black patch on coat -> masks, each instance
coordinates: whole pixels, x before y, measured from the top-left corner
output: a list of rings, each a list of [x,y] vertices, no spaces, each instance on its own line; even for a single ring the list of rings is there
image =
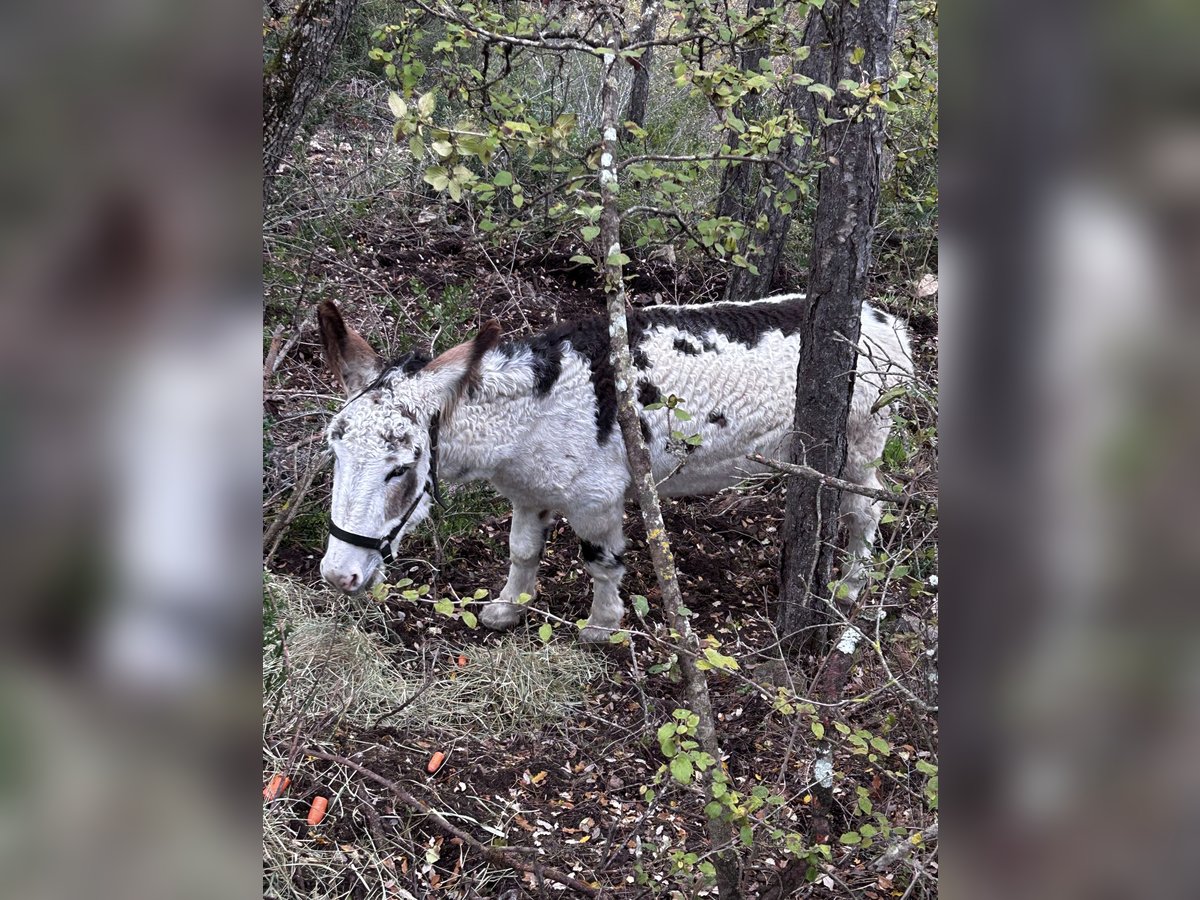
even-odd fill
[[[888,318],[886,314],[880,310],[872,307],[871,312],[877,323],[884,325],[888,324]]]
[[[651,440],[651,430],[648,420],[643,416],[639,416],[639,421],[643,439],[648,445]]]
[[[728,426],[728,422],[724,413],[718,410],[714,410],[709,413],[707,420],[708,422],[723,428]]]
[[[539,335],[530,340],[529,345],[532,355],[535,396],[542,397],[547,396],[562,373],[562,359],[561,340],[553,341],[547,340],[545,335]]]
[[[623,554],[614,553],[603,546],[594,544],[586,540],[580,539],[581,555],[585,563],[598,564],[606,568],[615,569],[623,566]]]
[[[641,346],[648,330],[657,327],[673,327],[701,341],[712,330],[729,340],[753,349],[767,332],[778,330],[787,337],[802,328],[809,306],[807,299],[798,298],[787,302],[764,302],[742,305],[715,304],[685,307],[657,306],[632,311],[628,316],[629,333],[633,364],[644,371],[652,363]],[[617,406],[614,371],[609,358],[610,341],[608,319],[597,316],[573,322],[562,323],[539,335],[514,342],[499,349],[511,355],[522,345],[551,358],[564,341],[588,361],[596,404],[595,420],[598,444],[603,446],[612,435],[616,421]],[[543,383],[550,382],[548,367]]]
[[[676,338],[673,343],[674,350],[687,355],[698,356],[702,350],[690,341],[683,338]]]
[[[335,424],[330,434],[330,440],[333,441],[339,440],[344,437],[346,429],[346,421],[339,419]]]
[[[702,339],[702,349],[706,352],[716,352],[717,348],[713,343],[705,338],[706,339]]]
[[[647,379],[639,379],[638,386],[637,401],[644,407],[661,401],[662,397],[659,388]]]

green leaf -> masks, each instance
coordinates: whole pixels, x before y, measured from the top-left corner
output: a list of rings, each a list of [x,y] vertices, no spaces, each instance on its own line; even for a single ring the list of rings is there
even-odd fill
[[[450,156],[453,152],[453,146],[448,140],[437,140],[431,143],[431,147],[437,155],[444,158]]]
[[[818,740],[824,739],[825,733],[825,727],[820,721],[813,721],[811,724],[811,728],[814,735]]]
[[[499,187],[511,186],[513,183],[513,177],[510,171],[505,170],[497,173],[493,179],[493,184]]]
[[[442,598],[435,602],[434,607],[435,612],[447,616],[453,615],[455,611],[455,606],[452,600],[448,598]]]
[[[807,87],[808,91],[819,95],[827,101],[832,101],[835,94],[834,89],[824,84],[814,83]]]
[[[622,266],[630,263],[632,259],[622,252],[619,251],[609,254],[605,261],[607,265],[614,266]]]
[[[581,234],[584,240],[589,241],[594,240],[600,233],[600,228],[597,226],[590,225],[581,227]]]
[[[395,92],[390,92],[388,99],[388,105],[390,110],[396,118],[401,119],[405,118],[408,113],[407,103]]]
[[[851,730],[848,726],[841,722],[834,722],[833,724],[836,730],[840,733],[844,735],[850,735]]]
[[[632,604],[636,614],[640,617],[645,617],[649,611],[649,606],[648,599],[642,595],[634,595],[632,598]]]
[[[852,64],[857,65],[861,63],[865,56],[865,49],[860,46],[856,46],[852,51],[850,55],[850,60]]]
[[[419,159],[423,158],[426,150],[424,142],[420,136],[414,135],[409,141],[409,149],[414,158]]]
[[[468,628],[475,629],[478,625],[478,620],[475,614],[468,610],[463,609],[460,615],[463,622]]]
[[[578,254],[571,256],[569,261],[584,264],[595,265],[595,261],[592,257],[585,254]]]
[[[486,597],[489,593],[487,589],[480,588],[475,591],[473,595],[473,600],[480,600]]]
[[[523,592],[516,598],[516,603],[519,605],[523,605],[527,604],[533,600],[532,596],[527,593]]]
[[[727,794],[728,788],[725,782],[721,781],[714,781],[711,789],[712,795],[715,799],[719,799]]]
[[[858,831],[851,831],[842,835],[839,839],[840,843],[848,845],[859,844],[862,839]]]
[[[711,801],[704,807],[704,811],[709,819],[716,819],[720,818],[724,811],[724,807],[719,803],[715,801]]]
[[[427,169],[424,174],[423,179],[428,183],[437,191],[442,191],[446,189],[450,182],[450,178],[449,174],[445,168],[440,166],[434,166]]]
[[[749,847],[753,845],[753,831],[749,825],[743,825],[739,831],[739,837],[744,846]]]
[[[890,752],[891,748],[890,744],[884,739],[880,737],[872,737],[870,741],[871,746],[881,753],[886,754]]]
[[[681,408],[677,407],[673,409],[675,417],[680,421],[688,421],[692,420],[693,416]]]
[[[735,659],[720,653],[715,649],[710,647],[706,647],[703,652],[706,659],[713,667],[726,670],[736,670],[740,667]]]
[[[432,91],[424,94],[418,99],[418,111],[422,116],[427,117],[431,116],[436,107],[436,97]]]
[[[692,762],[689,756],[680,754],[671,759],[670,770],[673,778],[682,784],[686,785],[691,783],[694,775],[694,770]]]
[[[548,643],[551,639],[553,635],[553,628],[549,622],[542,624],[538,630],[538,636],[544,643]]]

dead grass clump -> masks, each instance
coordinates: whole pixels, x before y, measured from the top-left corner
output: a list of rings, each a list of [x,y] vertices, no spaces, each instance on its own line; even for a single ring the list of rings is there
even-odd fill
[[[435,680],[403,714],[409,724],[426,728],[501,737],[542,728],[558,723],[583,704],[587,685],[606,670],[603,658],[571,643],[559,642],[544,644],[525,634],[518,633],[505,636],[495,643],[470,648],[470,663],[456,672],[454,678]]]
[[[419,678],[408,678],[392,661],[382,640],[351,622],[317,610],[318,591],[292,579],[271,576],[266,585],[268,614],[274,618],[264,644],[263,672],[264,684],[264,717],[269,722],[318,721],[333,716],[349,722],[366,723],[413,694],[421,682]]]

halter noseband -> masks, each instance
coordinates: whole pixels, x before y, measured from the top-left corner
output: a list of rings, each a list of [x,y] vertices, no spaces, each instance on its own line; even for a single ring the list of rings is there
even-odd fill
[[[439,486],[437,472],[438,450],[439,416],[435,414],[430,425],[430,474],[423,488],[417,495],[398,523],[383,537],[378,538],[361,535],[341,529],[330,518],[329,531],[332,536],[349,544],[380,553],[384,565],[390,565],[395,559],[391,545],[397,536],[411,517],[425,494],[429,494],[440,507],[446,508]]]

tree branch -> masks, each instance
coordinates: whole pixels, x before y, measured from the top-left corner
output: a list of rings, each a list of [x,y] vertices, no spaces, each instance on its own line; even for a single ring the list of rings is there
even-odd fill
[[[868,487],[825,474],[807,465],[790,463],[771,459],[755,452],[747,456],[747,459],[786,474],[798,476],[817,481],[828,487],[853,493],[886,502],[912,503],[928,507],[936,506],[936,502],[926,500],[914,494],[900,493]]]

